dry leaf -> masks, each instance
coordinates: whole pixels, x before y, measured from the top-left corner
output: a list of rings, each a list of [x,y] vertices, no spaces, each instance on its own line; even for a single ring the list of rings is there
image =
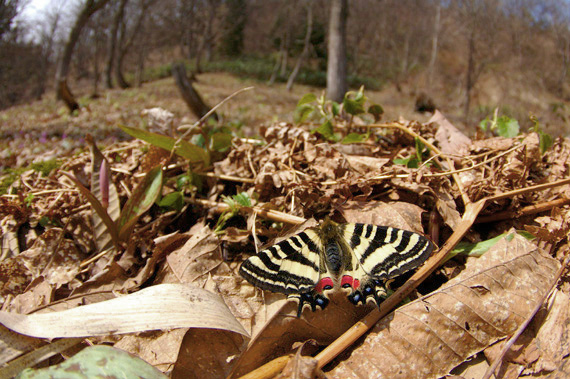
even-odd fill
[[[429,123],[435,123],[438,127],[435,138],[439,145],[442,153],[456,156],[459,155],[465,155],[467,152],[469,147],[472,143],[471,139],[469,138],[455,127],[452,123],[448,121],[440,111],[436,110],[435,112],[428,122]]]
[[[413,204],[402,202],[396,202],[386,203],[370,201],[364,202],[356,202],[350,201],[336,208],[348,222],[365,223],[375,225],[387,226],[416,232],[423,233],[423,229],[421,221],[421,215],[425,210]]]
[[[205,290],[185,285],[163,284],[144,289],[139,292],[102,302],[83,306],[59,312],[41,313],[27,315],[5,312],[0,312],[0,322],[9,328],[21,334],[43,338],[98,336],[173,328],[196,327],[222,329],[246,335],[248,334],[235,319],[221,299],[216,295]]]
[[[467,270],[441,289],[396,310],[377,324],[361,345],[351,352],[351,356],[337,365],[328,375],[332,378],[358,377],[363,378],[406,378],[411,377],[434,378],[447,374],[454,367],[491,344],[515,331],[545,294],[548,284],[553,278],[559,266],[559,262],[535,249],[519,253],[511,258],[480,270],[475,269]],[[497,255],[502,258],[508,257],[511,246],[507,245],[483,255]]]
[[[546,372],[556,371],[570,350],[570,337],[564,327],[570,323],[570,300],[567,294],[555,290],[548,305],[536,314],[529,326],[518,339],[504,358],[500,367],[499,376],[507,378],[522,373],[526,376],[541,376]],[[504,341],[500,341],[485,350],[485,354],[492,362],[503,347]]]
[[[244,349],[244,338],[237,334],[222,330],[200,329],[189,329],[183,339],[175,366],[170,378],[195,378],[199,379],[204,378],[224,378],[228,376],[232,367],[232,363],[236,358]]]

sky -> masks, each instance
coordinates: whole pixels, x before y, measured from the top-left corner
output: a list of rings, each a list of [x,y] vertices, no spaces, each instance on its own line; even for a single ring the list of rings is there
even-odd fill
[[[24,0],[25,6],[22,12],[17,18],[17,22],[22,22],[27,33],[26,38],[32,39],[37,39],[42,34],[42,30],[45,30],[48,24],[46,22],[48,15],[56,11],[65,13],[64,19],[68,19],[68,15],[73,13],[75,7],[69,5],[75,5],[78,0]],[[60,23],[59,29],[65,29],[66,22]]]
[[[21,16],[24,20],[36,20],[38,17],[41,18],[43,12],[46,8],[53,0],[29,0],[29,4],[25,7]]]

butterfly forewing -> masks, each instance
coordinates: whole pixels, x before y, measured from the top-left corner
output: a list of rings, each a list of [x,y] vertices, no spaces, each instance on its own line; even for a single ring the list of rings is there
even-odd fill
[[[378,279],[388,279],[402,274],[420,265],[432,252],[433,246],[429,240],[417,233],[389,227],[366,224],[355,224],[349,223],[338,225],[344,237],[364,271],[369,275]]]
[[[258,255],[251,257],[242,264],[239,271],[242,276],[251,283],[260,288],[274,292],[287,294],[302,293],[312,290],[319,281],[320,273],[320,257],[323,249],[322,242],[314,230],[308,229],[303,232],[282,241],[262,251]]]

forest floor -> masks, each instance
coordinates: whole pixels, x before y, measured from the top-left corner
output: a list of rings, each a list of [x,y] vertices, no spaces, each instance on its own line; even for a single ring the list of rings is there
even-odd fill
[[[480,379],[493,362],[500,362],[499,378],[570,376],[570,280],[567,272],[570,224],[570,141],[543,133],[559,116],[547,115],[543,127],[506,136],[475,135],[473,126],[459,127],[438,111],[434,116],[414,112],[414,97],[389,89],[356,95],[342,104],[343,114],[332,104],[319,104],[320,89],[297,85],[292,92],[224,74],[203,74],[195,85],[207,104],[214,106],[244,87],[254,86],[219,106],[220,124],[196,124],[171,79],[159,80],[134,89],[102,91],[100,98],[80,98],[81,110],[74,117],[52,98],[0,112],[0,156],[2,251],[0,265],[0,323],[30,338],[7,334],[0,338],[0,364],[0,377],[8,377],[33,363],[13,359],[57,337],[50,350],[68,357],[87,345],[111,345],[136,355],[171,377],[239,377],[266,363],[286,377],[324,369],[330,378],[361,377],[438,377],[451,373]],[[435,244],[434,253],[408,281],[398,280],[388,286],[396,291],[377,307],[378,293],[363,295],[366,303],[356,306],[334,293],[326,309],[311,312],[285,300],[284,295],[258,291],[238,275],[239,265],[261,246],[314,226],[326,215],[336,222],[382,225],[425,235]],[[374,237],[370,235],[353,238],[357,230],[334,237],[375,247],[360,262],[386,264],[385,270],[400,272],[425,260],[414,256],[406,261],[394,252],[404,238]],[[259,253],[259,287],[279,286],[286,276],[272,274],[271,264],[286,265],[293,275],[310,281],[306,260],[269,257],[267,251]],[[86,348],[75,362],[85,373],[100,361],[97,355],[114,356],[109,351]],[[356,270],[347,290],[357,291],[368,276]],[[293,123],[297,104],[303,97],[302,109],[307,118]],[[173,130],[189,130],[191,136],[181,141]],[[381,120],[376,120],[375,102],[385,109]],[[373,328],[359,339],[363,324]],[[509,346],[509,337],[523,333]],[[400,254],[412,253],[411,243]]]

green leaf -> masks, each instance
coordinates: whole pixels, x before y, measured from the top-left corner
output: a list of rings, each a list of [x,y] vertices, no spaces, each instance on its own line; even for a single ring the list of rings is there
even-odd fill
[[[31,191],[25,198],[24,200],[26,204],[27,207],[31,207],[32,204],[35,196]]]
[[[355,115],[361,114],[365,112],[363,105],[363,102],[360,102],[356,100],[346,97],[343,101],[344,109],[348,114]]]
[[[158,203],[159,207],[166,208],[172,210],[180,211],[184,206],[184,200],[182,192],[177,191],[168,194],[161,199]]]
[[[120,125],[119,127],[126,133],[136,138],[140,139],[153,145],[169,151],[172,151],[177,140],[171,137],[151,132],[141,129]],[[180,156],[187,159],[192,163],[202,163],[207,167],[210,163],[210,157],[207,151],[200,147],[183,140],[181,140],[176,148],[175,153]]]
[[[313,102],[317,100],[317,96],[311,93],[307,93],[300,99],[297,105],[297,107],[299,107],[305,104]]]
[[[506,116],[500,116],[497,121],[497,135],[507,138],[512,138],[518,135],[520,130],[519,124],[517,120],[510,118]]]
[[[234,200],[239,204],[242,206],[247,207],[251,207],[252,205],[251,200],[248,193],[244,192],[242,192],[238,194],[233,196]]]
[[[307,104],[302,104],[304,105],[299,106],[295,109],[294,116],[294,118],[295,122],[300,123],[304,122],[313,112],[315,108],[311,105]]]
[[[394,164],[397,164],[404,165],[409,168],[417,168],[419,167],[419,163],[417,157],[413,156],[411,156],[407,158],[397,158],[393,160]]]
[[[361,87],[357,93],[350,91],[345,94],[343,101],[343,105],[345,110],[348,114],[355,115],[365,113],[364,106],[366,99],[363,93],[363,87]]]
[[[483,132],[487,131],[488,125],[492,122],[487,118],[486,118],[479,123],[479,127]]]
[[[529,232],[524,230],[517,230],[517,234],[518,234],[527,239],[528,240],[535,240],[536,238],[536,236]]]
[[[479,257],[485,253],[499,241],[503,238],[508,236],[506,232],[491,239],[483,241],[477,243],[459,242],[453,250],[449,254],[445,259],[448,260],[459,254],[461,254],[473,257]]]
[[[189,184],[191,183],[191,178],[189,174],[182,174],[176,178],[176,189],[180,191]]]
[[[414,139],[415,143],[415,146],[417,161],[421,163],[422,161],[423,163],[423,154],[425,149],[425,145],[424,144],[419,138],[415,137]]]
[[[227,151],[228,148],[231,147],[231,142],[233,138],[233,137],[230,133],[218,132],[213,134],[210,141],[211,145],[210,149],[216,151],[222,152]]]
[[[367,133],[363,134],[355,133],[350,133],[346,136],[345,136],[341,142],[343,144],[359,143],[367,140],[369,136]]]
[[[330,120],[326,120],[323,124],[316,128],[311,131],[311,133],[318,133],[328,140],[335,141],[339,138],[334,134],[334,130],[333,125]]]
[[[85,348],[70,358],[61,363],[50,367],[38,369],[29,368],[22,371],[16,378],[21,379],[70,379],[93,378],[136,378],[159,379],[165,379],[168,377],[151,365],[143,360],[131,355],[125,351],[108,346],[100,345]]]
[[[539,134],[539,147],[541,154],[543,154],[552,146],[554,141],[552,136],[548,134],[541,131],[537,134]]]
[[[332,112],[334,116],[338,116],[340,113],[340,104],[337,102],[333,101],[332,100],[331,105]]]
[[[378,104],[373,104],[369,106],[368,111],[369,114],[373,115],[375,122],[378,122],[381,118],[381,117],[384,112],[383,108]]]
[[[125,205],[118,221],[119,230],[119,239],[124,240],[128,237],[138,218],[150,208],[160,195],[162,189],[163,173],[161,165],[157,165],[148,172],[143,180],[135,189]]]

